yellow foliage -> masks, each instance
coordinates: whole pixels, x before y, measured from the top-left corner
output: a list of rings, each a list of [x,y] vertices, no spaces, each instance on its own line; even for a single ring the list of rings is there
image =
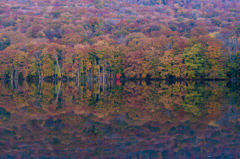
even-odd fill
[[[86,69],[89,70],[92,66],[91,62],[87,61],[86,64]]]
[[[130,77],[132,78],[136,76],[136,73],[133,71],[132,70],[129,74]]]
[[[208,35],[212,38],[216,38],[216,34],[217,35],[220,33],[218,32],[213,32]]]
[[[208,124],[211,126],[217,127],[219,125],[215,123],[217,122],[215,121],[210,121]]]

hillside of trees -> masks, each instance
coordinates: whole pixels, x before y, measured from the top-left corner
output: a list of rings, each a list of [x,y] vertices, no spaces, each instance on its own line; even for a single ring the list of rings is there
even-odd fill
[[[236,79],[240,78],[240,0],[80,0],[0,0],[0,79],[48,79],[72,79],[79,80],[84,77],[99,79],[115,78],[116,74],[120,74],[127,78],[142,79],[146,78],[161,79]]]

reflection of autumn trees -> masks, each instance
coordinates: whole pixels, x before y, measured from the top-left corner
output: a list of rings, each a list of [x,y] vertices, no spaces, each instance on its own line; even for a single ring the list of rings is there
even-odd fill
[[[0,122],[2,126],[0,131],[1,137],[1,155],[11,151],[13,155],[21,153],[31,152],[31,156],[36,157],[43,154],[49,157],[53,155],[60,157],[64,155],[79,155],[88,157],[101,156],[115,156],[119,154],[125,155],[126,151],[132,154],[137,153],[141,155],[148,150],[157,155],[170,155],[173,153],[180,155],[180,152],[196,152],[196,148],[207,154],[214,150],[218,155],[224,149],[224,145],[228,146],[235,143],[234,140],[238,141],[239,122],[239,117],[238,113],[239,107],[239,91],[226,85],[226,82],[207,82],[203,83],[197,82],[179,82],[171,83],[164,81],[153,81],[149,84],[144,81],[128,81],[122,86],[118,86],[111,82],[107,84],[92,83],[64,82],[50,83],[46,82],[40,83],[27,83],[26,81],[18,84],[18,87],[12,88],[11,82],[5,84],[1,83],[0,96]],[[232,126],[225,126],[229,122]],[[224,140],[228,136],[231,140]],[[206,145],[212,145],[207,149]],[[27,149],[24,149],[24,144]]]
[[[226,86],[223,81],[218,84],[211,82],[205,82],[205,84],[198,82],[190,82],[186,83],[182,82],[177,82],[170,84],[165,81],[152,81],[150,85],[144,81],[130,82],[126,82],[123,87],[116,85],[112,82],[108,82],[104,84],[100,83],[91,83],[91,81],[84,83],[72,82],[62,82],[50,83],[46,82],[40,83],[31,83],[23,82],[15,88],[9,83],[2,85],[1,93],[2,95],[1,105],[8,111],[15,114],[20,109],[27,107],[36,114],[39,110],[41,114],[46,113],[50,115],[51,113],[56,114],[69,112],[73,111],[78,114],[84,113],[88,114],[95,113],[103,118],[110,114],[119,113],[123,110],[128,109],[132,109],[136,112],[142,113],[144,112],[149,114],[163,112],[171,116],[179,111],[183,111],[193,117],[199,117],[205,115],[210,118],[219,116],[222,110],[221,106],[224,99],[224,94],[228,93],[228,89],[225,89]],[[230,97],[237,100],[236,93],[230,93],[235,96]],[[3,105],[8,105],[7,107]]]

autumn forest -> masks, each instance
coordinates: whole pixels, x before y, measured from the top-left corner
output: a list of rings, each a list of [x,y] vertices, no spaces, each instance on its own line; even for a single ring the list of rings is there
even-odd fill
[[[147,159],[230,158],[240,158],[240,0],[0,0],[0,158],[31,158],[42,159],[49,158],[98,159],[139,158]]]
[[[72,79],[79,80],[84,77],[103,79],[114,78],[117,74],[129,79],[234,79],[240,78],[240,4],[239,0],[134,0],[43,0],[0,0],[0,79]]]

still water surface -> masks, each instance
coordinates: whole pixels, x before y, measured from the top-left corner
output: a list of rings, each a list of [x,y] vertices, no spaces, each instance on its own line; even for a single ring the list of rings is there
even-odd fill
[[[236,158],[240,157],[240,96],[239,85],[222,81],[214,82],[210,81],[200,82],[178,82],[154,81],[147,83],[143,81],[138,81],[116,82],[110,81],[103,84],[90,82],[86,83],[66,82],[58,82],[54,83],[44,82],[43,83],[22,81],[16,82],[6,82],[0,81],[0,158],[121,158]]]

